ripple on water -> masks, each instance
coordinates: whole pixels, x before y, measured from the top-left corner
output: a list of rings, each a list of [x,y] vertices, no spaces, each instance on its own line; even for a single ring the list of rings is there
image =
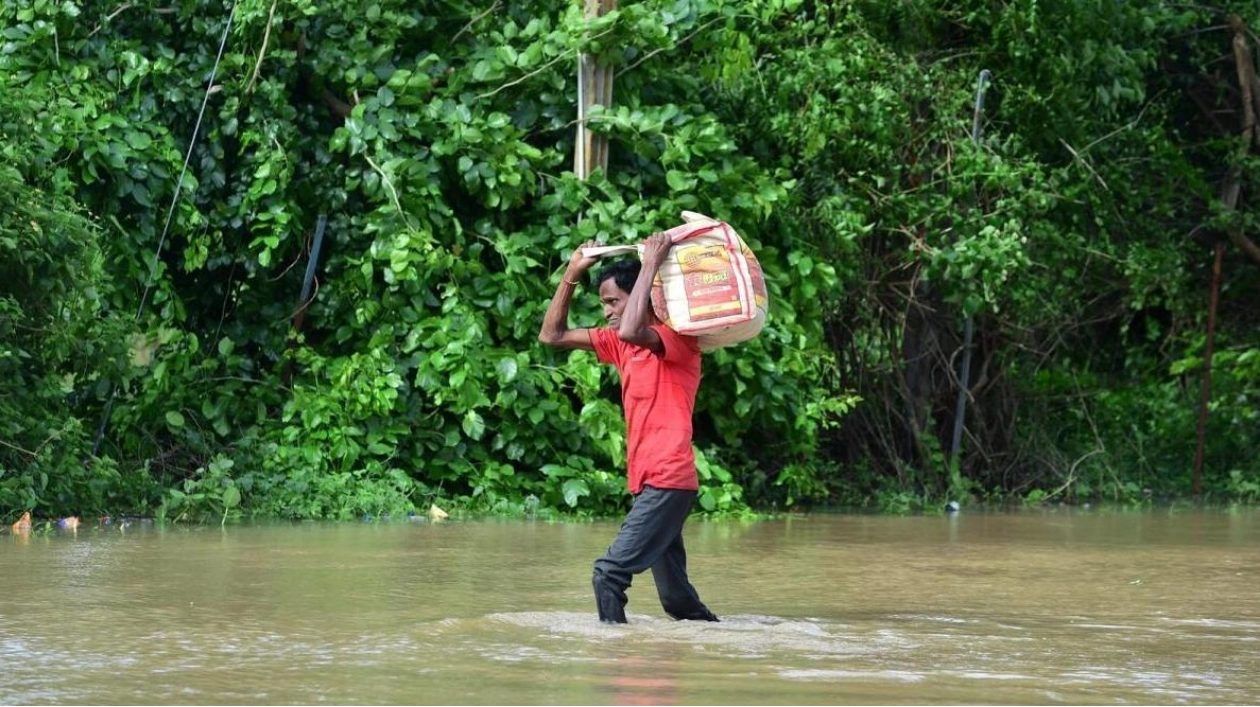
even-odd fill
[[[790,619],[756,615],[730,615],[715,623],[680,621],[648,616],[631,616],[631,623],[613,626],[599,623],[591,614],[568,612],[519,612],[490,614],[486,619],[553,635],[558,635],[598,644],[610,642],[690,644],[697,650],[717,653],[731,657],[758,658],[776,654],[829,658],[877,654],[912,649],[915,643],[899,633],[886,631],[855,633],[850,626],[841,623],[814,619]]]
[[[1255,621],[1208,618],[1181,618],[1161,617],[1160,621],[1171,625],[1191,627],[1197,626],[1207,628],[1237,630],[1247,632],[1260,632],[1260,622]]]
[[[778,671],[781,677],[792,680],[809,680],[832,681],[857,680],[865,682],[870,681],[889,680],[904,683],[914,683],[921,682],[925,679],[925,675],[917,672],[894,670],[880,670],[876,671],[858,670],[812,669],[789,669]]]

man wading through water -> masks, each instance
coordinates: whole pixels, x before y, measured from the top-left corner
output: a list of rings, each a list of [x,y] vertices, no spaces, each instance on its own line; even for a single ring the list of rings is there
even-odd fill
[[[583,255],[583,249],[597,245],[592,240],[576,249],[545,315],[538,339],[551,347],[595,351],[600,362],[613,364],[620,374],[627,431],[628,487],[635,500],[608,552],[595,561],[592,581],[600,621],[625,624],[626,591],[636,574],[650,568],[665,612],[677,620],[719,620],[700,600],[687,575],[682,529],[698,493],[698,479],[692,447],[692,414],[701,372],[701,353],[696,339],[675,333],[656,318],[649,302],[654,277],[671,245],[662,233],[645,240],[640,262],[617,261],[601,269],[596,282],[608,327],[569,329],[567,323],[574,287],[597,260]]]

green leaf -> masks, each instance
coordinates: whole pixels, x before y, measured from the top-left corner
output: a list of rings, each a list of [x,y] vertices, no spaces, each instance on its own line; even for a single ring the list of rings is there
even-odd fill
[[[496,366],[501,383],[510,383],[516,378],[518,371],[518,365],[515,357],[506,357],[499,360]]]
[[[541,467],[540,470],[543,474],[549,478],[571,476],[573,472],[566,467],[556,464],[548,464]]]
[[[666,180],[670,188],[675,191],[685,191],[689,190],[694,182],[694,179],[688,176],[683,172],[675,170],[669,170],[666,175]]]
[[[174,428],[182,428],[185,424],[185,420],[182,414],[177,411],[168,411],[165,415],[165,419],[170,426]]]
[[[577,506],[579,499],[590,494],[588,486],[584,480],[578,479],[567,479],[562,486],[562,489],[565,501],[568,506],[573,507]]]
[[[465,415],[461,424],[462,429],[467,436],[474,440],[479,440],[484,436],[485,428],[485,424],[483,419],[475,410],[469,410]]]
[[[230,509],[239,505],[241,500],[241,494],[239,489],[234,485],[224,490],[222,497],[222,502],[225,509]]]
[[[125,135],[126,142],[134,149],[139,150],[147,150],[152,144],[152,139],[146,133],[135,131],[128,131]]]

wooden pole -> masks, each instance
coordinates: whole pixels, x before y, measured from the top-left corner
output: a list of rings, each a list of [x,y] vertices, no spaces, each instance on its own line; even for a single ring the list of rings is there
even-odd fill
[[[581,179],[586,179],[596,169],[606,170],[608,163],[608,146],[606,138],[590,131],[587,123],[591,106],[611,106],[613,74],[611,67],[598,65],[594,58],[585,54],[580,54],[578,60],[578,86],[577,127],[574,160],[574,172]],[[585,18],[589,21],[603,16],[616,9],[617,0],[579,0],[583,2]]]

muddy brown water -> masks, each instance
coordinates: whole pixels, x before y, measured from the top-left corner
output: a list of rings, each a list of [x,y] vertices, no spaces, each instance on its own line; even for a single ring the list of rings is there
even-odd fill
[[[693,581],[723,623],[674,622],[662,616],[649,575],[630,589],[629,626],[607,628],[595,620],[589,583],[590,564],[615,534],[616,522],[556,523],[526,521],[147,528],[81,528],[76,532],[0,537],[0,704],[365,704],[821,704],[877,703],[1260,704],[1260,511],[1097,512],[1062,510],[927,517],[816,515],[757,522],[689,522],[686,535]]]

